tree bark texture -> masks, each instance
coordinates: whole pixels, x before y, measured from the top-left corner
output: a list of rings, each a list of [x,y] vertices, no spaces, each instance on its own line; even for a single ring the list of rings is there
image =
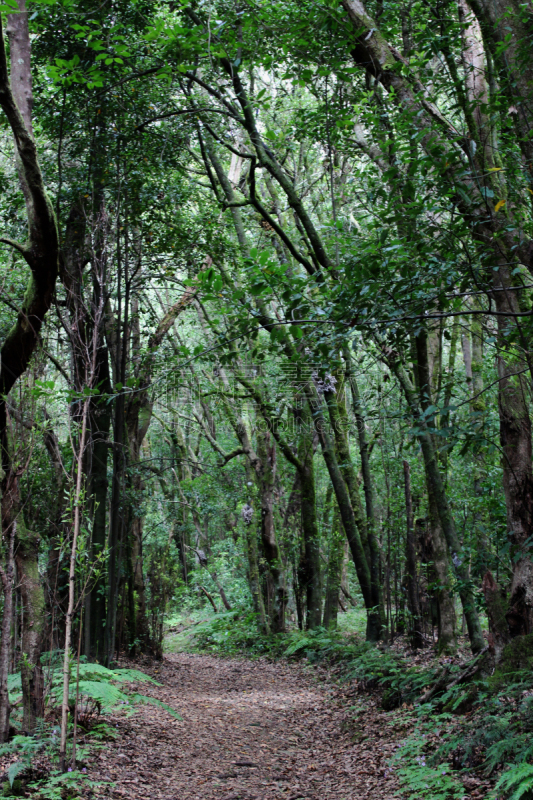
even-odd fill
[[[0,656],[0,743],[6,743],[9,737],[10,707],[7,681],[9,672],[10,662],[11,628],[13,620],[13,590],[15,565],[14,560],[14,554],[17,520],[13,514],[12,497],[12,481],[18,481],[18,477],[11,472],[3,476],[2,489],[2,536],[6,546],[5,569],[0,566],[0,575],[4,597],[4,606],[1,627]]]
[[[15,559],[22,603],[21,677],[23,694],[23,727],[28,736],[35,732],[38,719],[42,719],[44,712],[44,677],[40,659],[42,651],[46,619],[46,605],[43,586],[38,567],[40,536],[26,528],[21,510],[18,510]]]
[[[327,569],[327,577],[324,610],[323,626],[327,629],[335,629],[337,626],[337,620],[344,559],[344,546],[345,538],[343,535],[339,513],[335,503],[335,505],[332,510],[332,518]]]
[[[335,443],[336,456],[339,468],[348,492],[351,506],[363,549],[366,566],[370,577],[371,591],[371,608],[368,615],[367,628],[367,638],[371,641],[379,640],[382,628],[381,589],[377,570],[372,571],[371,567],[378,565],[377,548],[373,534],[368,528],[367,519],[362,506],[356,473],[351,459],[347,435],[348,421],[344,401],[339,402],[335,392],[325,392],[324,395],[328,410]]]
[[[309,409],[306,403],[297,420],[300,426],[299,437],[298,459],[301,466],[299,471],[300,505],[303,542],[303,559],[300,570],[300,580],[305,588],[306,602],[306,629],[312,629],[320,626],[322,621],[322,579],[320,559],[320,541],[316,508],[316,493],[313,445],[313,434]]]
[[[320,405],[309,390],[309,400],[313,413],[315,424],[322,450],[323,455],[336,498],[342,523],[348,540],[365,605],[369,618],[374,612],[370,571],[359,532],[347,487],[344,480],[336,457],[334,445],[326,425]],[[370,627],[367,622],[367,632]]]
[[[92,559],[98,558],[104,553],[107,543],[107,512],[109,483],[107,473],[108,466],[109,436],[111,428],[111,408],[106,398],[112,393],[109,372],[109,359],[107,347],[102,343],[97,358],[97,371],[96,384],[100,390],[101,398],[96,398],[91,402],[90,417],[90,428],[92,459],[90,491],[92,507],[92,532],[91,543]],[[86,656],[103,660],[105,644],[105,620],[106,616],[105,575],[103,563],[102,567],[98,572],[96,580],[92,583],[88,592],[85,619],[85,626],[87,641]]]
[[[69,568],[69,593],[65,629],[65,636],[63,666],[63,690],[61,712],[61,730],[59,759],[61,772],[66,772],[66,755],[69,699],[70,668],[72,627],[75,608],[75,581],[77,548],[82,519],[82,493],[84,477],[83,464],[86,443],[89,402],[88,398],[83,405],[80,436],[76,458],[76,479],[74,499],[74,513]]]
[[[286,587],[282,561],[278,546],[275,528],[273,499],[276,475],[276,445],[268,429],[257,430],[257,455],[259,460],[257,469],[258,489],[261,511],[261,541],[264,564],[265,608],[272,632],[282,632],[285,628]]]
[[[418,591],[418,582],[416,552],[413,527],[413,515],[409,464],[404,459],[403,463],[406,512],[406,574],[407,598],[410,615],[411,642],[413,647],[418,648],[423,646],[420,609]]]

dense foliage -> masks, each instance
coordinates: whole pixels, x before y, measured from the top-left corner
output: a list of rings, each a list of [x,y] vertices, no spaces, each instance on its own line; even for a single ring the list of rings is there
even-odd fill
[[[292,657],[317,650],[352,663],[351,680],[368,681],[384,658],[392,660],[382,678],[391,709],[425,695],[420,726],[436,716],[448,732],[423,774],[404,771],[406,790],[417,796],[454,797],[461,788],[438,767],[445,751],[457,751],[456,769],[477,769],[470,754],[481,752],[489,773],[511,763],[497,790],[517,798],[531,791],[529,676],[533,628],[531,376],[533,238],[530,44],[533,9],[509,0],[410,2],[308,0],[297,2],[94,2],[86,0],[7,1],[0,50],[1,221],[0,280],[3,613],[0,649],[0,740],[7,742],[14,721],[28,753],[36,731],[48,737],[51,709],[61,707],[59,769],[76,769],[77,704],[123,698],[115,670],[119,656],[161,655],[169,614],[205,610],[217,616],[196,633],[201,646]],[[375,647],[397,643],[451,659],[467,641],[475,660],[453,672],[406,668]],[[7,684],[20,672],[21,713],[11,713]],[[421,729],[404,746],[415,760],[424,752]],[[471,728],[448,723],[456,709],[473,714]],[[479,734],[474,724],[483,711],[491,722]]]

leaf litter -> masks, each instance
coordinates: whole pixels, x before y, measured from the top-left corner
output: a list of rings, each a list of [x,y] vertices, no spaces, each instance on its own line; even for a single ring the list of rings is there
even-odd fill
[[[259,659],[254,661],[185,653],[167,655],[164,660],[143,670],[161,684],[142,691],[175,710],[183,719],[173,718],[162,706],[142,705],[134,715],[119,713],[108,720],[116,726],[117,738],[86,762],[91,779],[102,783],[92,796],[138,800],[295,800],[302,798],[321,800],[389,800],[400,796],[395,775],[387,763],[406,732],[405,727],[394,725],[395,713],[381,711],[374,697],[356,695],[351,684],[335,685],[326,669],[306,669],[300,664]]]

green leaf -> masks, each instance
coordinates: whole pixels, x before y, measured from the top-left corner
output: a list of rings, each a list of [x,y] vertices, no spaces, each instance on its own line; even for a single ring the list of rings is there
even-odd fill
[[[167,704],[157,699],[152,697],[139,694],[136,694],[131,697],[133,701],[141,703],[154,705],[164,709],[172,716],[176,719],[182,721],[183,717],[171,707]]]
[[[21,761],[19,761],[12,764],[7,771],[7,775],[11,788],[13,788],[13,784],[17,776],[21,773],[27,769],[28,765]]]

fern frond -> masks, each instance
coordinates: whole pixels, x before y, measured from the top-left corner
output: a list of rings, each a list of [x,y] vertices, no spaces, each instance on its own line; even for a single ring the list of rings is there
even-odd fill
[[[183,719],[178,712],[177,712],[167,704],[155,698],[148,696],[136,694],[131,697],[132,701],[141,703],[154,705],[163,708],[173,717],[178,720],[183,721]]]
[[[73,676],[70,687],[69,701],[74,703],[77,689],[81,697],[87,697],[100,703],[103,711],[110,711],[120,705],[129,705],[131,700],[129,694],[119,688],[120,684],[147,682],[160,686],[153,678],[135,669],[119,669],[111,670],[100,664],[90,663],[80,663],[79,670],[79,681],[78,688]],[[53,675],[51,694],[57,703],[61,702],[62,692],[62,682],[63,678],[61,670],[54,670]]]
[[[94,663],[81,663],[79,669],[80,680],[96,680],[100,681],[124,683],[131,682],[150,682],[158,685],[154,679],[139,670],[126,668],[111,670],[100,664]]]
[[[525,794],[533,789],[533,765],[525,763],[516,765],[512,766],[502,775],[495,788],[497,790],[502,789],[507,792],[514,790],[508,800],[520,800]]]
[[[7,776],[11,789],[15,780],[17,776],[28,768],[28,763],[19,761],[10,765],[9,769],[7,771]]]

